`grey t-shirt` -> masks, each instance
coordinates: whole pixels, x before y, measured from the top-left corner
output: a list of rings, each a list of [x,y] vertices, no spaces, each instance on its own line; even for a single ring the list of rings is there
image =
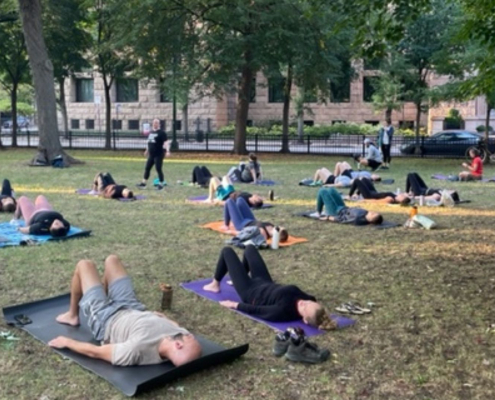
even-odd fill
[[[382,156],[379,151],[373,144],[369,145],[366,158],[374,160],[378,162],[382,162]]]
[[[104,343],[109,343],[114,345],[112,355],[112,364],[121,366],[159,364],[167,360],[160,358],[159,349],[159,345],[163,338],[173,336],[177,334],[190,334],[187,330],[176,325],[168,319],[157,315],[152,312],[146,311],[130,310],[126,309],[116,313],[109,322],[105,334]]]

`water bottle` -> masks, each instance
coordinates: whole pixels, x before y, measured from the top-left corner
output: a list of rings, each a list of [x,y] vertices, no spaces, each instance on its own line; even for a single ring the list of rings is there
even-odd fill
[[[173,289],[171,285],[162,283],[161,285],[160,283],[160,289],[162,292],[161,310],[167,310],[171,309],[173,293]]]
[[[271,248],[275,250],[279,248],[280,234],[280,229],[277,225],[275,228],[274,226],[272,233],[272,237]]]
[[[399,195],[401,193],[401,189],[399,188],[397,188],[396,193],[396,195]]]
[[[420,206],[424,206],[425,196],[421,195],[419,200],[419,204]]]

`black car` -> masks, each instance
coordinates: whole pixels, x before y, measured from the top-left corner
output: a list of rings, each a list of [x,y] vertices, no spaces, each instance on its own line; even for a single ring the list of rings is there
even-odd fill
[[[466,156],[469,148],[482,146],[484,142],[484,135],[475,132],[464,130],[447,130],[436,133],[430,137],[422,138],[420,144],[421,154],[425,155],[446,156],[457,156],[462,157]],[[414,154],[416,146],[415,138],[411,138],[410,142],[401,145],[400,150],[402,154]],[[495,143],[493,140],[489,140],[488,147],[491,153],[495,151]]]

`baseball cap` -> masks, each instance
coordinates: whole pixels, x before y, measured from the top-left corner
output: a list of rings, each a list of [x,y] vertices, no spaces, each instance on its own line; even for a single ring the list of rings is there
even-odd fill
[[[368,138],[367,137],[364,141],[364,144],[367,144],[371,142],[372,141]]]

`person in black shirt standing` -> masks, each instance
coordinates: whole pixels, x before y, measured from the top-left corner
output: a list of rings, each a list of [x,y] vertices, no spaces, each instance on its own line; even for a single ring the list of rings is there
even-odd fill
[[[306,323],[313,326],[319,327],[328,317],[323,306],[317,302],[315,297],[306,293],[294,285],[283,285],[275,283],[272,279],[265,264],[258,251],[254,246],[248,245],[245,250],[242,263],[232,248],[226,247],[221,251],[213,281],[203,287],[204,290],[216,293],[220,292],[220,282],[228,272],[234,286],[242,301],[236,302],[228,300],[219,302],[223,306],[241,311],[268,321],[292,321],[301,319]]]
[[[139,188],[145,188],[150,175],[151,169],[154,165],[158,175],[159,181],[158,185],[156,187],[157,190],[161,190],[165,184],[164,179],[164,175],[162,169],[163,161],[165,154],[164,146],[166,145],[167,139],[167,135],[160,127],[160,122],[157,118],[153,120],[152,131],[148,134],[147,148],[144,153],[147,157],[147,161],[145,165],[145,170],[142,182],[136,185]]]
[[[36,199],[34,204],[29,198],[22,196],[18,199],[16,212],[15,213],[14,218],[18,219],[22,217],[25,221],[27,227],[20,227],[19,231],[26,234],[39,235],[45,235],[49,234],[56,237],[66,236],[70,228],[70,223],[64,219],[61,214],[53,210],[52,206],[48,201],[45,196],[40,195]]]

